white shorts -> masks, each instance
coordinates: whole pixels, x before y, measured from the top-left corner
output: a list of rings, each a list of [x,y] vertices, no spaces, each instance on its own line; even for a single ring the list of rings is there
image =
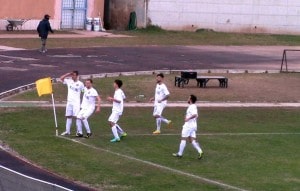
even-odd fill
[[[195,127],[191,127],[183,126],[182,132],[181,135],[183,138],[192,137],[192,138],[196,138],[196,134],[197,128]]]
[[[159,104],[154,105],[153,117],[154,116],[158,115],[161,116],[163,111],[166,106],[166,104],[159,103]]]
[[[85,109],[81,109],[78,114],[77,117],[79,119],[88,119],[94,112],[95,108],[83,108]]]
[[[78,114],[80,110],[80,103],[76,104],[71,103],[67,103],[66,108],[65,116],[72,116],[76,117]]]
[[[121,115],[123,114],[121,113],[117,113],[119,112],[112,111],[112,112],[108,120],[108,121],[116,124],[119,120]]]

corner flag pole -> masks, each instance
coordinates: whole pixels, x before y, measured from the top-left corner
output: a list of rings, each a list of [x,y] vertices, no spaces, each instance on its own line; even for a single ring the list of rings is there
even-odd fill
[[[58,130],[57,119],[56,114],[55,103],[53,93],[51,94],[52,98],[52,102],[54,115],[55,124],[56,132],[56,136],[58,136]]]
[[[36,83],[36,87],[37,91],[39,97],[43,95],[46,95],[51,94],[52,98],[52,102],[54,115],[55,124],[56,132],[56,136],[58,136],[58,129],[56,113],[55,106],[54,96],[53,96],[52,79],[49,77],[41,79],[40,79],[35,82]]]

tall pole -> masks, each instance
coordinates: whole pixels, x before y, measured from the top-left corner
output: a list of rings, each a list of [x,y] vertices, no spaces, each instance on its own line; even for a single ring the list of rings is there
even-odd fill
[[[54,115],[55,126],[56,130],[56,136],[58,136],[58,130],[57,119],[56,114],[55,103],[53,93],[51,94],[52,98],[52,103]]]

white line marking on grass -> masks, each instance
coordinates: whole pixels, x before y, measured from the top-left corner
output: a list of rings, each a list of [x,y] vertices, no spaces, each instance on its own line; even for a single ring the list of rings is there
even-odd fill
[[[165,166],[148,161],[140,159],[126,155],[118,153],[105,149],[93,146],[74,139],[71,139],[66,137],[58,136],[60,138],[75,142],[76,143],[80,144],[93,149],[102,151],[121,157],[131,160],[135,161],[159,168],[165,170],[170,171],[177,174],[189,177],[202,181],[202,182],[218,186],[223,188],[228,189],[239,191],[247,191],[247,190],[237,187],[227,184],[213,180],[209,179],[199,176],[193,174],[178,170]]]
[[[300,135],[300,133],[287,133],[275,132],[273,133],[199,133],[196,135],[201,136],[244,136],[261,135]],[[179,136],[182,134],[178,134],[174,133],[175,134],[169,133],[165,133],[167,134],[152,135],[154,134],[129,134],[129,136]]]
[[[245,136],[262,135],[300,135],[300,133],[297,132],[293,133],[274,132],[272,133],[257,133],[253,132],[255,133],[197,133],[197,136]],[[148,133],[149,134],[130,134],[129,132],[128,136],[130,137],[145,136],[181,136],[181,134],[179,133],[169,133],[156,135]],[[99,136],[102,137],[112,136],[110,135],[112,134],[103,134]]]

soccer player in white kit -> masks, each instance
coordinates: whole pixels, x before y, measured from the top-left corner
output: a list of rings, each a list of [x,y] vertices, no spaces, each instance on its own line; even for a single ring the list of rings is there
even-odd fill
[[[77,115],[80,110],[80,97],[81,93],[84,88],[84,84],[80,81],[78,79],[78,75],[79,75],[78,71],[72,71],[74,72],[67,73],[61,76],[60,79],[63,83],[63,84],[67,85],[68,89],[67,102],[65,115],[66,117],[66,130],[60,135],[70,135],[70,131],[72,124],[72,118],[76,118]],[[70,79],[66,77],[71,77],[71,79]]]
[[[77,127],[77,132],[76,136],[79,137],[83,137],[82,126],[82,122],[87,132],[86,138],[89,138],[92,134],[88,121],[88,118],[94,113],[96,105],[96,99],[97,101],[97,106],[96,111],[97,113],[100,112],[100,104],[101,100],[100,97],[97,92],[96,89],[93,88],[93,83],[92,79],[88,79],[85,81],[85,85],[83,97],[81,105],[81,109],[78,114],[77,117],[76,123]]]
[[[199,144],[196,140],[197,123],[198,113],[197,107],[195,104],[197,100],[197,97],[194,95],[190,95],[188,102],[190,104],[186,112],[185,121],[185,122],[182,129],[181,141],[179,146],[179,150],[178,153],[173,153],[173,156],[176,157],[181,158],[183,154],[186,145],[186,141],[190,139],[191,143],[198,153],[198,159],[201,159],[203,155],[203,152]]]
[[[113,85],[115,90],[114,95],[113,97],[108,97],[107,100],[113,103],[112,112],[108,120],[111,127],[114,138],[109,142],[120,142],[120,138],[127,136],[127,133],[123,131],[123,130],[117,123],[119,119],[123,112],[123,106],[124,108],[123,102],[124,104],[124,99],[126,99],[126,97],[124,93],[121,88],[123,84],[123,82],[122,81],[117,79],[117,80],[114,81],[114,85]]]
[[[156,124],[157,128],[153,133],[154,134],[160,134],[161,130],[161,122],[167,123],[170,128],[172,121],[167,119],[162,116],[162,113],[167,104],[167,99],[168,99],[170,94],[168,90],[166,85],[163,82],[164,76],[161,72],[160,74],[157,74],[156,79],[157,83],[155,91],[155,97],[153,97],[149,100],[152,102],[154,101],[154,108],[153,115],[156,120]]]

